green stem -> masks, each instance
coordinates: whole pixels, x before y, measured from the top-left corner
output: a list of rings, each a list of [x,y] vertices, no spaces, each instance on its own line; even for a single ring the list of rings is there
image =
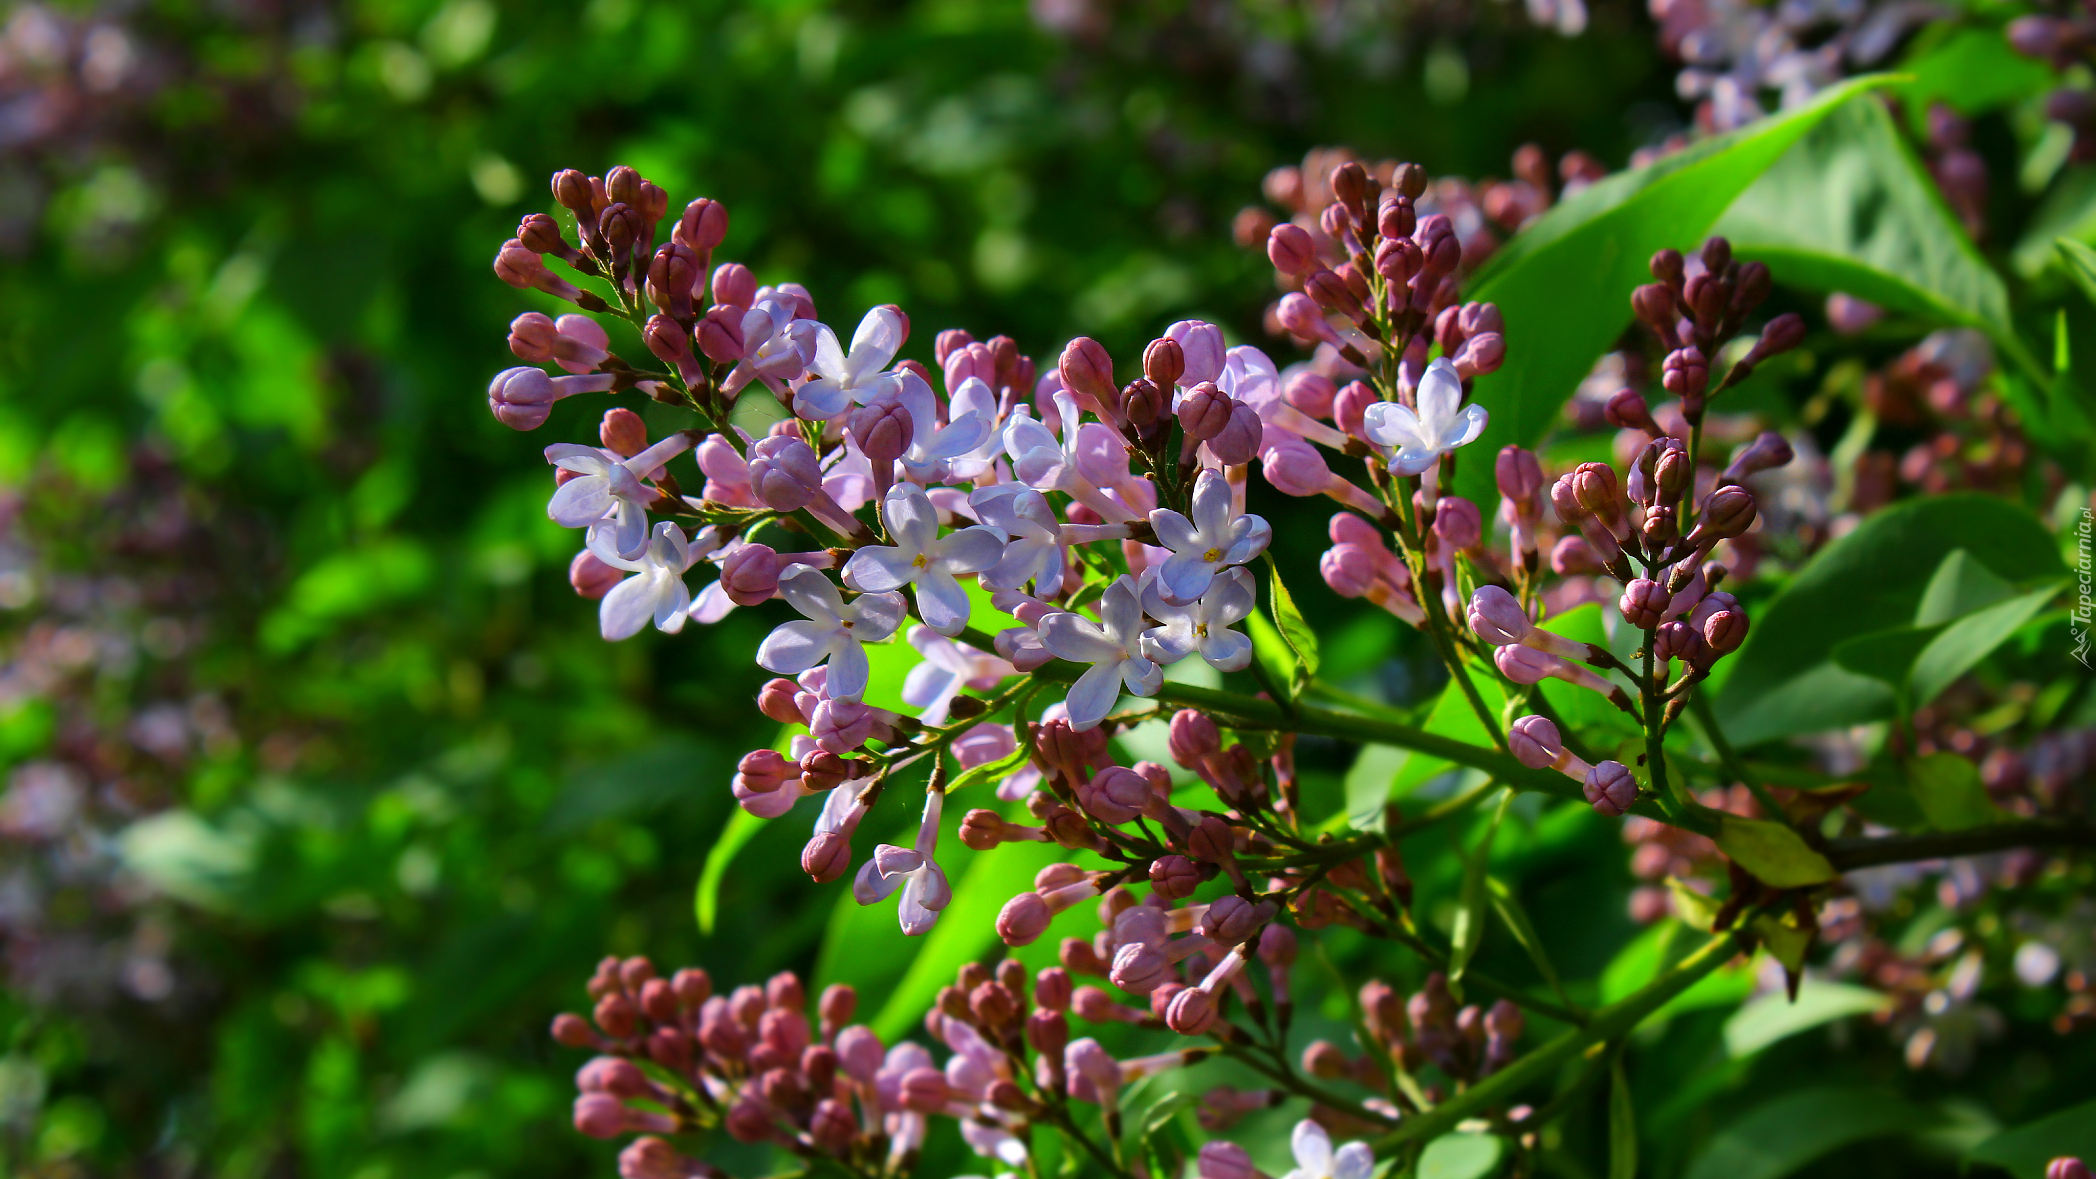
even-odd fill
[[[1269,1063],[1245,1047],[1225,1042],[1224,1049],[1227,1054],[1265,1075],[1290,1091],[1366,1122],[1384,1125],[1392,1124],[1391,1118],[1368,1109],[1356,1102],[1297,1076],[1292,1069]]]
[[[1373,1144],[1379,1153],[1407,1143],[1428,1141],[1454,1128],[1459,1122],[1497,1106],[1508,1106],[1524,1088],[1546,1077],[1594,1045],[1619,1038],[1678,995],[1729,960],[1744,947],[1729,933],[1715,936],[1657,980],[1632,995],[1595,1013],[1584,1026],[1571,1028],[1528,1055],[1427,1112],[1407,1120]]]

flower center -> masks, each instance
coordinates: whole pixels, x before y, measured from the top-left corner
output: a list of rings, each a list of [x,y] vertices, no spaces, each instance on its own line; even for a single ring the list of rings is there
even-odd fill
[[[919,553],[912,561],[912,567],[920,570],[928,568],[930,562],[928,555]]]
[[[850,619],[841,619],[840,622],[841,627],[848,630],[855,626],[855,621]]]
[[[1223,554],[1222,550],[1218,547],[1212,547],[1205,552],[1202,558],[1204,562],[1213,563],[1220,561]]]
[[[1205,638],[1208,636],[1208,624],[1204,623],[1197,623],[1194,628],[1194,632],[1198,637]]]

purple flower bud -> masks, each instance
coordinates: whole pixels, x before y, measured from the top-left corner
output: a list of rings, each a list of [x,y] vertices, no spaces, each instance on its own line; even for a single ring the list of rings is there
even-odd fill
[[[1745,641],[1749,627],[1746,615],[1742,611],[1728,609],[1713,613],[1702,623],[1702,635],[1713,657],[1721,657],[1738,649]]]
[[[850,415],[848,428],[852,438],[875,466],[877,483],[883,463],[889,467],[908,450],[915,437],[915,424],[908,410],[898,401],[882,399],[856,408]]]
[[[1495,458],[1495,480],[1501,495],[1518,503],[1532,504],[1542,489],[1543,477],[1539,462],[1533,452],[1518,446],[1508,445]]]
[[[1187,438],[1197,442],[1207,441],[1221,433],[1229,423],[1234,402],[1213,384],[1205,382],[1195,386],[1182,398],[1177,411],[1177,417]]]
[[[1555,481],[1550,487],[1550,498],[1560,520],[1566,524],[1575,526],[1589,514],[1587,510],[1580,502],[1576,488],[1576,473],[1568,473]]]
[[[1742,482],[1755,473],[1788,465],[1795,457],[1794,450],[1783,436],[1768,430],[1738,452],[1723,473],[1721,482]]]
[[[1437,278],[1454,272],[1460,263],[1462,250],[1451,221],[1446,215],[1436,213],[1420,219],[1413,237],[1425,256],[1424,273]]]
[[[1185,768],[1196,768],[1220,752],[1220,732],[1213,719],[1206,714],[1190,709],[1183,709],[1173,715],[1169,728],[1168,748],[1174,761]]]
[[[1408,284],[1425,267],[1425,255],[1416,241],[1406,237],[1396,239],[1386,238],[1378,243],[1373,258],[1373,264],[1378,274],[1394,285]]]
[[[1481,513],[1475,503],[1465,498],[1454,496],[1444,496],[1439,501],[1433,526],[1435,533],[1453,550],[1464,550],[1473,548],[1480,543],[1482,535]]]
[[[573,1108],[573,1124],[578,1131],[587,1136],[607,1140],[615,1138],[626,1130],[627,1108],[615,1097],[601,1093],[587,1093],[576,1097]]]
[[[1190,386],[1219,379],[1223,372],[1227,357],[1227,346],[1221,328],[1215,324],[1196,320],[1184,320],[1171,324],[1165,335],[1178,344],[1182,352],[1183,368],[1176,382],[1181,385]]]
[[[849,836],[841,831],[816,832],[804,847],[801,857],[801,868],[816,884],[827,884],[841,878],[850,866],[851,848]]]
[[[1286,275],[1300,275],[1309,270],[1316,262],[1315,242],[1306,230],[1292,223],[1282,223],[1274,227],[1268,235],[1267,249],[1269,260],[1276,270]]]
[[[771,1113],[763,1098],[746,1088],[743,1094],[728,1111],[723,1123],[731,1137],[740,1142],[751,1143],[766,1141],[773,1136],[774,1128]]]
[[[904,1109],[920,1113],[942,1112],[951,1096],[951,1089],[944,1073],[937,1068],[922,1067],[908,1071],[901,1080],[899,1096]]]
[[[1622,514],[1622,502],[1616,472],[1606,463],[1590,462],[1580,464],[1568,478],[1580,508],[1614,529]]]
[[[1561,661],[1556,657],[1530,647],[1516,643],[1498,647],[1494,653],[1494,662],[1503,675],[1515,683],[1524,685],[1535,684],[1552,675]]]
[[[1197,1162],[1197,1179],[1258,1179],[1259,1173],[1250,1156],[1242,1146],[1228,1141],[1216,1140],[1204,1144],[1200,1149]]]
[[[1700,515],[1690,537],[1690,543],[1702,546],[1743,534],[1753,525],[1758,511],[1754,495],[1741,485],[1733,484],[1717,488],[1704,501]]]
[[[573,265],[580,258],[580,253],[564,239],[557,221],[549,215],[542,213],[528,214],[521,220],[515,238],[525,247],[539,254],[552,254]]]
[[[779,788],[787,779],[799,776],[799,766],[774,750],[762,749],[745,754],[739,763],[736,780],[739,789],[752,793],[769,793]]]
[[[1332,412],[1338,388],[1331,379],[1313,370],[1303,369],[1290,376],[1283,385],[1283,398],[1289,405],[1314,418],[1328,418]]]
[[[745,338],[742,326],[744,309],[726,305],[717,305],[708,311],[698,325],[696,338],[699,349],[708,359],[720,364],[733,364],[743,359],[745,352]]]
[[[1583,785],[1584,796],[1594,809],[1604,815],[1615,817],[1626,813],[1637,800],[1638,786],[1631,772],[1621,763],[1610,760],[1598,763],[1589,770]]]
[[[1187,366],[1185,353],[1178,341],[1168,335],[1153,341],[1146,347],[1143,358],[1143,373],[1157,390],[1176,389]]]
[[[1517,643],[1532,629],[1532,622],[1526,611],[1509,591],[1499,586],[1487,585],[1478,588],[1474,593],[1466,613],[1471,628],[1478,637],[1491,645],[1501,647]]]
[[[691,202],[680,217],[677,227],[672,232],[673,240],[683,244],[702,256],[717,248],[724,240],[728,230],[729,218],[725,206],[714,200],[702,197]]]
[[[1064,1067],[1072,1075],[1073,1091],[1078,1077],[1089,1083],[1093,1100],[1111,1097],[1118,1089],[1120,1081],[1119,1065],[1096,1040],[1087,1037],[1069,1043],[1064,1053]]]
[[[556,276],[549,271],[540,255],[512,238],[499,249],[492,267],[498,278],[517,289],[537,289],[571,302],[579,302],[584,293],[572,284]]]
[[[1200,883],[1200,873],[1195,864],[1184,856],[1172,854],[1160,857],[1151,863],[1148,874],[1155,892],[1169,900],[1179,900],[1191,895]]]
[[[1662,616],[1671,598],[1664,586],[1647,578],[1637,578],[1629,581],[1617,604],[1627,622],[1640,629],[1650,630],[1659,625]]]
[[[693,314],[692,291],[701,276],[701,264],[698,254],[682,243],[671,241],[660,246],[650,260],[647,271],[646,290],[649,300],[675,319],[689,321]]]
[[[1668,392],[1682,401],[1684,413],[1689,415],[1692,421],[1700,411],[1709,381],[1709,368],[1707,360],[1697,348],[1691,346],[1678,349],[1668,354],[1663,362],[1662,373],[1662,385]]]
[[[517,430],[531,430],[543,425],[550,415],[552,403],[562,398],[582,393],[609,390],[613,379],[611,374],[551,377],[536,367],[517,367],[504,370],[493,378],[488,387],[488,404],[493,415],[505,425]]]
[[[1007,944],[1015,947],[1031,944],[1045,931],[1053,916],[1048,906],[1039,893],[1030,891],[1016,895],[1003,906],[996,921],[996,931]]]
[[[1333,419],[1336,426],[1343,432],[1352,437],[1365,439],[1365,410],[1379,399],[1373,389],[1364,382],[1354,381],[1342,388],[1335,398],[1333,408]]]
[[[1553,571],[1562,576],[1590,575],[1605,572],[1605,566],[1598,553],[1581,536],[1566,536],[1561,538],[1552,551],[1550,560]]]
[[[1263,438],[1263,423],[1255,410],[1244,402],[1232,400],[1228,423],[1207,441],[1208,448],[1218,461],[1233,466],[1248,463],[1258,455]]]
[[[716,267],[711,278],[710,288],[714,304],[746,310],[755,302],[758,286],[754,275],[743,263],[729,262]]]
[[[2045,1174],[2045,1179],[2091,1179],[2091,1169],[2078,1157],[2062,1156],[2053,1159],[2048,1163]]]
[[[1342,597],[1357,598],[1364,596],[1379,584],[1375,558],[1368,550],[1358,544],[1338,544],[1325,551],[1320,560],[1320,574],[1331,589]]]
[[[1306,295],[1300,292],[1290,292],[1282,297],[1276,305],[1275,314],[1282,327],[1291,334],[1305,340],[1315,341],[1330,338],[1333,334],[1315,303]]]
[[[1165,1021],[1171,1030],[1182,1035],[1202,1035],[1214,1025],[1217,1017],[1213,998],[1201,987],[1187,987],[1173,996],[1165,1011]]]
[[[1118,987],[1132,994],[1147,995],[1172,977],[1171,964],[1160,950],[1144,942],[1129,942],[1119,947],[1115,954],[1108,978]]]
[[[1533,769],[1544,769],[1552,767],[1564,751],[1561,737],[1554,723],[1541,715],[1528,715],[1517,719],[1509,730],[1509,744],[1511,752],[1524,765]]]
[[[1211,904],[1195,928],[1197,932],[1224,946],[1233,946],[1246,940],[1274,916],[1275,909],[1269,901],[1254,905],[1233,894],[1227,894]]]
[[[570,583],[580,597],[594,600],[602,598],[624,578],[623,572],[606,564],[587,550],[578,553],[571,562],[568,573]]]
[[[1162,386],[1152,378],[1145,376],[1129,383],[1119,394],[1117,402],[1122,419],[1141,430],[1156,423],[1170,411],[1171,400],[1167,390],[1171,386]],[[1176,348],[1169,339],[1159,342]]]
[[[1693,663],[1700,663],[1705,649],[1705,642],[1700,632],[1694,627],[1685,622],[1676,620],[1663,623],[1656,629],[1654,651],[1655,657],[1661,660],[1681,660]]]
[[[1318,269],[1309,274],[1305,280],[1304,292],[1317,307],[1352,319],[1359,319],[1364,311],[1361,301],[1337,273],[1327,269]]]
[[[702,1173],[698,1162],[676,1150],[670,1143],[659,1137],[647,1136],[636,1139],[620,1152],[618,1163],[620,1179],[684,1179]]]
[[[1502,366],[1506,352],[1504,336],[1494,331],[1473,335],[1462,345],[1453,358],[1453,362],[1459,375],[1466,380],[1495,372]]]
[[[1104,413],[1117,402],[1111,357],[1103,346],[1089,337],[1080,337],[1067,344],[1058,361],[1058,372],[1064,388],[1077,398],[1081,407]],[[1072,426],[1065,422],[1064,429],[1069,430]]]
[[[822,493],[820,464],[813,450],[800,437],[769,435],[751,446],[748,457],[750,481],[753,490],[761,502],[776,511],[791,512],[804,507]]]
[[[879,1036],[870,1028],[863,1025],[855,1025],[844,1029],[837,1034],[835,1046],[841,1070],[848,1076],[864,1085],[871,1085],[885,1060],[885,1049]]]
[[[857,1136],[858,1124],[847,1103],[833,1098],[825,1098],[817,1104],[809,1122],[809,1135],[818,1148],[834,1155],[844,1155],[849,1151]]]

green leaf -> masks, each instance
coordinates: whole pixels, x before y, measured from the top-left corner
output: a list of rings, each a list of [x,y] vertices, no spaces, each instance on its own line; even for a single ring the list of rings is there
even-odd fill
[[[2001,1133],[1985,1141],[1970,1153],[1969,1161],[1996,1165],[2009,1171],[2018,1179],[2043,1179],[2046,1167],[2053,1158],[2067,1156],[2088,1159],[2096,1158],[2096,1101],[2091,1101]]]
[[[969,768],[948,784],[946,791],[949,796],[984,782],[999,781],[1018,771],[1030,759],[1034,742],[1034,729],[1029,725],[1015,724],[1013,728],[1017,736],[1017,745],[1013,752],[1000,759]],[[1030,690],[1020,699],[1020,711],[1023,715],[1025,702],[1031,699]]]
[[[1880,631],[1845,640],[1832,648],[1831,658],[1840,668],[1888,684],[1896,694],[1904,692],[1915,663],[1943,629],[1939,626],[1919,627],[1909,626]]]
[[[1495,1135],[1458,1132],[1444,1135],[1433,1140],[1422,1151],[1416,1170],[1417,1179],[1482,1179],[1497,1172],[1505,1152],[1503,1140]]]
[[[1348,824],[1358,830],[1382,830],[1385,818],[1385,806],[1392,795],[1392,789],[1398,773],[1407,763],[1411,753],[1399,747],[1371,743],[1362,746],[1344,780],[1344,791]]]
[[[1691,928],[1707,933],[1715,932],[1715,920],[1722,904],[1717,899],[1690,887],[1680,879],[1670,875],[1665,880],[1672,902],[1673,912],[1681,922]]]
[[[2010,638],[2058,594],[2059,585],[2055,584],[1974,612],[1946,626],[1917,658],[1911,673],[1911,706],[1917,708],[1926,705]]]
[[[1507,885],[1497,879],[1487,876],[1486,885],[1495,910],[1512,935],[1528,955],[1547,985],[1563,1000],[1570,1004],[1558,975],[1524,907]]]
[[[1754,183],[1718,222],[1717,231],[1731,239],[1736,255],[1766,262],[1779,284],[1818,292],[1845,291],[1886,308],[1934,322],[1979,327],[2000,341],[2014,341],[2005,286],[1971,243],[1883,104],[1865,101],[1845,104],[1817,125]]]
[[[1482,939],[1488,895],[1486,881],[1491,848],[1515,795],[1511,789],[1500,791],[1500,799],[1482,838],[1466,859],[1459,904],[1451,934],[1451,949],[1448,982],[1454,994],[1461,1000],[1463,976]]]
[[[1295,656],[1296,670],[1293,692],[1298,695],[1311,678],[1316,676],[1319,665],[1318,637],[1305,619],[1280,574],[1270,552],[1267,556],[1270,590],[1270,604],[1280,633]]]
[[[702,933],[710,935],[714,930],[717,918],[720,886],[734,857],[764,827],[764,821],[737,806],[710,851],[701,872],[695,895],[695,908],[697,923]]]
[[[1622,1061],[1622,1055],[1618,1051],[1610,1061],[1610,1089],[1608,1103],[1609,1179],[1637,1179],[1638,1141],[1634,1100]]]
[[[2091,303],[2096,303],[2096,251],[2079,241],[2063,237],[2056,240],[2054,245],[2070,278]]]
[[[1736,1059],[1748,1057],[1785,1038],[1855,1015],[1874,1013],[1888,1008],[1892,1001],[1885,993],[1865,987],[1806,978],[1801,984],[1795,1002],[1780,993],[1766,994],[1750,1002],[1726,1021],[1723,1033],[1727,1054]]]
[[[1915,758],[1908,768],[1912,796],[1930,825],[1940,830],[1951,831],[1989,825],[2003,820],[2003,816],[1992,803],[1972,762],[1954,753],[1943,752]]]
[[[1915,626],[1928,627],[1948,622],[2012,596],[2015,591],[2013,586],[1996,575],[1967,551],[1961,548],[1949,553],[1937,568],[1925,589],[1913,621]]]
[[[1492,455],[1509,442],[1534,446],[1591,367],[1631,322],[1630,292],[1649,278],[1648,257],[1661,248],[1698,246],[1730,204],[1811,128],[1852,98],[1889,80],[1868,76],[1828,89],[1811,103],[1730,134],[1706,140],[1645,167],[1603,180],[1561,204],[1499,250],[1480,273],[1469,297],[1498,304],[1509,326],[1511,347],[1504,367],[1476,382],[1476,400],[1491,412],[1488,428],[1458,472],[1456,493],[1485,504],[1493,501]]]
[[[1932,575],[1951,551],[1962,548],[2000,579],[2022,583],[2065,573],[2050,532],[2028,511],[1996,497],[1960,494],[1908,500],[1883,510],[1814,556],[1788,587],[1755,613],[1754,627],[1715,703],[1733,741],[1742,747],[1777,737],[1853,725],[1890,716],[1893,692],[1881,682],[1844,669],[1830,660],[1830,652],[1846,639],[1882,630],[1914,617]]]
[[[1982,114],[2055,87],[2057,77],[2047,65],[2016,53],[1998,30],[1991,27],[1965,27],[1899,65],[1898,72],[1904,78],[1893,88],[1906,107],[1911,125],[1918,134],[1927,132],[1927,109],[1938,101],[1967,116]]]
[[[1422,728],[1425,732],[1486,747],[1494,743],[1459,684],[1451,682],[1446,685]],[[1390,798],[1402,798],[1419,786],[1455,768],[1454,763],[1425,754],[1407,751],[1405,760],[1391,785]],[[1487,708],[1496,714],[1503,713],[1505,694],[1496,677],[1474,674],[1472,678]]]
[[[1873,1090],[1826,1087],[1801,1089],[1756,1107],[1716,1136],[1687,1171],[1687,1179],[1781,1179],[1831,1152],[1854,1142],[1928,1130],[1936,1115],[1894,1094]]]
[[[1777,888],[1795,888],[1824,882],[1835,877],[1834,869],[1822,854],[1812,848],[1790,827],[1774,821],[1743,818],[1727,814],[1722,816],[1716,841],[1721,850],[1742,867],[1764,883]]]

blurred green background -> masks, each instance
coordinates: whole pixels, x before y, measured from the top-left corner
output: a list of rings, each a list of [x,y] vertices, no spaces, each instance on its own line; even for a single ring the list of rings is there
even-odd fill
[[[734,758],[774,736],[752,705],[762,613],[609,646],[564,578],[577,541],[545,519],[541,444],[591,435],[597,407],[565,402],[540,434],[521,437],[490,420],[481,390],[509,358],[503,325],[533,302],[493,279],[487,262],[557,169],[633,164],[681,201],[709,194],[732,213],[724,256],[810,288],[826,320],[848,327],[870,303],[900,302],[914,318],[908,354],[926,359],[939,328],[1010,334],[1038,358],[1083,332],[1128,356],[1169,321],[1199,314],[1256,343],[1272,272],[1229,231],[1269,168],[1335,142],[1462,176],[1504,175],[1515,144],[1590,151],[1613,169],[1685,118],[1641,6],[1608,0],[1576,39],[1530,28],[1508,4],[1288,3],[775,3],[156,0],[9,8],[0,116],[0,441],[0,605],[11,661],[0,681],[0,752],[14,773],[0,901],[10,988],[0,1000],[0,1156],[14,1174],[305,1175],[351,1179],[612,1173],[612,1149],[567,1127],[574,1058],[544,1036],[604,952],[708,964],[727,985],[812,966],[840,892],[812,888],[798,869],[799,823],[770,824],[736,859],[710,936],[693,923],[691,890],[728,815]],[[1574,974],[1593,974],[1630,931],[1620,839],[1603,824],[1562,822],[1512,851]],[[1377,676],[1393,698],[1413,696],[1404,643],[1318,586],[1298,587],[1315,617],[1333,620],[1335,677]],[[1314,563],[1324,512],[1273,506],[1304,524],[1278,530],[1283,558]],[[1338,753],[1305,746],[1314,788],[1337,790]]]

